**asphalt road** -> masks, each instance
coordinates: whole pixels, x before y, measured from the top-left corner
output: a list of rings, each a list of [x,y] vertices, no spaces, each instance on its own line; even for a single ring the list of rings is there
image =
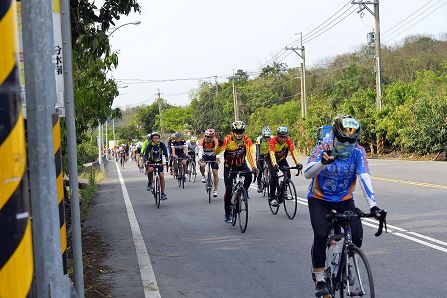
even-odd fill
[[[208,203],[204,185],[198,180],[194,183],[187,183],[184,189],[180,189],[171,177],[167,178],[167,201],[162,201],[159,209],[155,208],[154,199],[146,190],[147,177],[137,171],[135,164],[129,162],[124,170],[120,170],[156,277],[161,297],[313,297],[314,287],[311,277],[310,249],[313,237],[306,200],[308,181],[302,176],[293,178],[300,198],[296,218],[289,221],[282,207],[277,215],[271,214],[266,200],[254,188],[250,188],[249,221],[246,233],[242,234],[237,226],[224,223],[223,194],[223,178],[219,181],[219,196]],[[372,267],[377,297],[447,297],[447,291],[444,287],[447,281],[447,163],[437,162],[413,162],[389,160],[370,160],[374,188],[379,207],[387,209],[389,213],[388,221],[390,233],[375,238],[375,224],[365,221],[363,248]],[[112,242],[111,246],[113,259],[107,262],[113,269],[113,274],[108,277],[114,282],[113,296],[144,297],[139,270],[123,200],[117,169],[114,162],[109,162],[107,178],[100,188],[100,200],[93,213],[94,220]],[[357,206],[366,210],[367,204],[359,187],[355,196]]]

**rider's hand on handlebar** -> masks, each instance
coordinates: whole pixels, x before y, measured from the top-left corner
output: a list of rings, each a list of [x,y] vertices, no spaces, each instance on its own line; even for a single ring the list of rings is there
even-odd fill
[[[373,206],[370,210],[371,214],[374,214],[375,219],[380,220],[381,218],[381,214],[382,210],[378,207],[377,206]]]
[[[303,169],[303,165],[301,163],[297,163],[296,166],[298,171],[301,171]]]

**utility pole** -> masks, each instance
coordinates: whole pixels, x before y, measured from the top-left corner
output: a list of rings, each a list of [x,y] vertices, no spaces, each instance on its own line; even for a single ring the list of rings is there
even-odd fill
[[[1,172],[0,177],[0,228],[1,247],[0,268],[0,297],[33,297],[33,276],[34,268],[31,218],[26,166],[27,160],[25,138],[25,127],[21,108],[19,74],[18,47],[15,40],[17,23],[16,18],[10,17],[16,10],[16,1],[0,1],[0,24],[3,25],[0,36],[0,95],[2,114],[0,118],[0,151],[9,153],[0,155]]]
[[[215,94],[218,95],[218,81],[217,76],[214,76],[215,80]]]
[[[112,121],[113,131],[114,145],[115,147],[116,145],[116,141],[115,126],[115,118],[113,118]]]
[[[239,119],[238,103],[237,98],[236,90],[235,86],[235,82],[234,69],[233,70],[232,86],[233,94],[233,99],[234,109],[235,121],[238,121]]]
[[[73,86],[72,55],[72,48],[71,25],[69,0],[60,0],[61,12],[61,19],[63,59],[65,108],[66,114],[66,128],[67,146],[69,165],[70,204],[71,214],[72,242],[73,260],[73,274],[76,291],[79,298],[84,298],[84,279],[83,270],[82,247],[80,216],[78,173],[77,163],[75,109]]]
[[[24,0],[22,4],[23,36],[26,90],[27,102],[26,106],[27,112],[28,148],[32,148],[29,152],[29,168],[32,203],[32,219],[36,282],[36,291],[40,297],[70,297],[69,278],[63,274],[63,264],[61,256],[61,248],[60,227],[56,181],[56,170],[54,166],[55,162],[52,118],[57,100],[57,92],[54,66],[52,59],[55,50],[54,46],[52,2],[44,0]],[[15,215],[19,218],[28,216],[27,212]]]
[[[108,159],[108,147],[109,149],[108,142],[108,120],[106,120],[105,125],[105,142],[106,156],[107,161]]]
[[[158,87],[156,95],[158,95],[158,100],[157,98],[159,111],[160,127],[160,131],[163,135],[162,118],[162,108],[161,95],[160,90]]]
[[[375,22],[374,43],[375,41],[375,55],[376,77],[376,107],[379,112],[382,108],[381,96],[382,94],[382,86],[381,74],[382,70],[381,63],[381,55],[380,32],[380,28],[379,5],[379,0],[372,1],[352,1],[351,4],[358,4],[360,9],[356,12],[360,12],[365,9],[372,15],[374,16]],[[366,5],[373,5],[373,11]]]
[[[301,93],[300,91],[301,107],[301,111],[302,117],[303,119],[307,118],[307,105],[306,84],[306,80],[305,59],[305,48],[302,44],[302,34],[300,31],[301,39],[301,46],[299,47],[286,47],[285,50],[290,50],[294,51],[297,55],[301,57],[301,61],[300,76],[301,77],[300,81]],[[296,51],[300,49],[300,52]]]

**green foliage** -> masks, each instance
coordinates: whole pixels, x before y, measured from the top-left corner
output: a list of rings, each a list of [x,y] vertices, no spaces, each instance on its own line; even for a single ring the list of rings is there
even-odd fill
[[[163,129],[168,132],[184,131],[185,130],[190,129],[189,123],[191,122],[191,108],[189,107],[184,108],[180,107],[170,107],[162,112],[162,121]]]

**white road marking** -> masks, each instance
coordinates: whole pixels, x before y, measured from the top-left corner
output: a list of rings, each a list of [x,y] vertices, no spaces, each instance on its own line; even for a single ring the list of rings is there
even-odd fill
[[[136,218],[132,204],[119,168],[118,163],[115,162],[118,173],[128,217],[131,228],[132,235],[136,252],[139,268],[144,290],[144,294],[146,298],[156,298],[161,297],[158,286],[145,243],[141,233],[140,227]]]
[[[388,229],[388,233],[398,236],[417,243],[436,249],[443,252],[447,252],[447,248],[445,248],[417,238],[413,237],[414,236],[442,245],[444,245],[447,247],[447,242],[442,241],[437,239],[404,229],[396,226],[387,224],[387,228],[388,227],[392,228],[392,230]],[[367,226],[374,227],[372,228],[378,229],[378,223],[375,219],[363,218],[362,223]],[[297,196],[297,203],[308,206],[307,199],[303,198]],[[257,189],[257,184],[253,183],[249,186],[254,189]],[[400,231],[395,233],[393,230]],[[413,236],[405,235],[407,234],[411,234]],[[219,177],[223,179],[223,175]]]

